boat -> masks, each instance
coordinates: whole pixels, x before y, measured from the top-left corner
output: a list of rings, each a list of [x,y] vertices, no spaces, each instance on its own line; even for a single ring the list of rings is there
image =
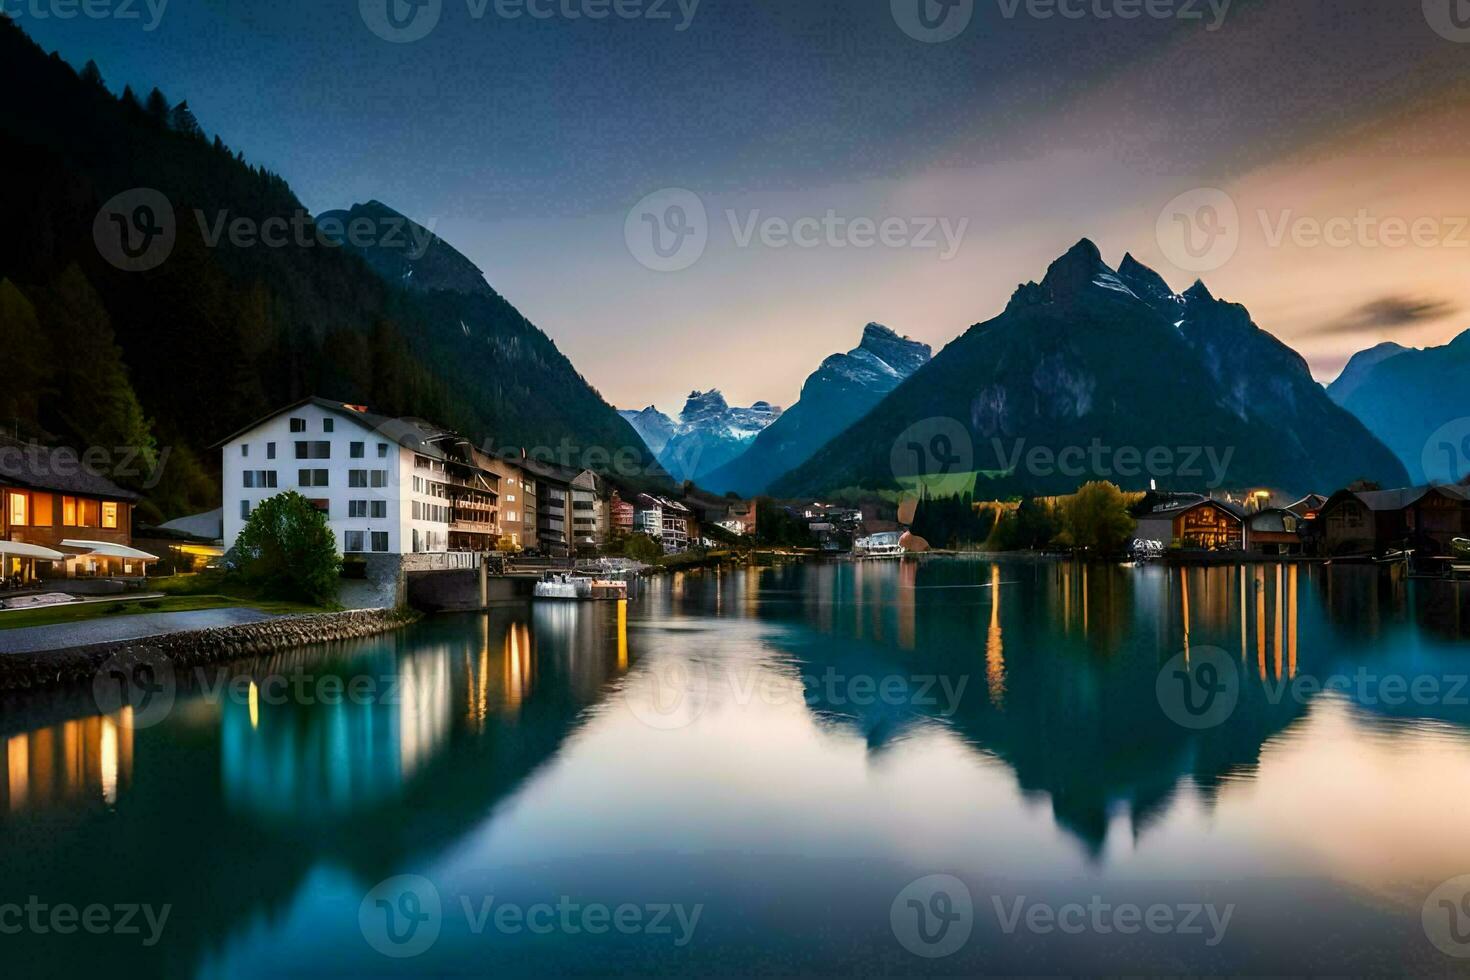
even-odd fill
[[[570,572],[553,572],[549,571],[535,584],[533,593],[535,598],[542,599],[580,601],[613,601],[628,598],[628,582],[614,579],[591,577]]]

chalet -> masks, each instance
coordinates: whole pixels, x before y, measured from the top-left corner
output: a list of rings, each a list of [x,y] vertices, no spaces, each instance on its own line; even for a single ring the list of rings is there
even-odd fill
[[[141,578],[157,556],[132,547],[132,515],[139,496],[122,488],[90,467],[73,449],[47,447],[0,437],[0,579],[30,581],[45,578]]]
[[[1332,496],[1321,509],[1320,531],[1324,550],[1331,555],[1382,554],[1392,549],[1410,547],[1422,553],[1446,556],[1452,552],[1452,539],[1470,536],[1470,487],[1438,485],[1388,490],[1343,490]]]
[[[1268,556],[1291,556],[1300,555],[1305,551],[1302,531],[1305,520],[1289,508],[1267,508],[1248,515],[1245,520],[1247,549],[1253,552]]]
[[[1177,544],[1187,549],[1222,551],[1241,551],[1245,545],[1245,514],[1235,504],[1204,497],[1188,497],[1169,501],[1138,517],[1135,537],[1141,540],[1158,541],[1167,547]]]

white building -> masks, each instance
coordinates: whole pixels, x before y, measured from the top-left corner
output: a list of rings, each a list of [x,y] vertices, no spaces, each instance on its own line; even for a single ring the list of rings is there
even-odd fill
[[[342,554],[398,554],[447,551],[453,498],[448,472],[449,458],[442,447],[459,438],[420,420],[390,418],[372,414],[362,407],[310,397],[258,421],[223,441],[223,527],[225,548],[232,547],[251,511],[266,499],[292,489],[313,502],[327,517]]]

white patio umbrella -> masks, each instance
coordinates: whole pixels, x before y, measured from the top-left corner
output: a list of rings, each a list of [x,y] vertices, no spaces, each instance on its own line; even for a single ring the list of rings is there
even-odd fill
[[[64,561],[67,555],[41,546],[6,540],[0,540],[0,558],[21,558],[30,560],[32,577],[35,577],[34,562],[38,560],[55,561]],[[4,563],[0,563],[0,579],[4,578]]]

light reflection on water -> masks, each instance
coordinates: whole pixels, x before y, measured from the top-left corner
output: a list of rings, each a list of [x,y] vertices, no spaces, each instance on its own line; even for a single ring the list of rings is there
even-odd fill
[[[1470,871],[1470,709],[1452,695],[1453,679],[1470,672],[1470,588],[1398,579],[1376,570],[1267,565],[1180,569],[934,561],[682,574],[650,581],[630,604],[544,604],[428,621],[399,635],[282,655],[232,668],[240,694],[213,674],[187,683],[169,720],[135,732],[122,716],[85,717],[60,698],[6,710],[0,877],[18,891],[82,903],[95,894],[178,905],[170,940],[160,950],[121,949],[91,937],[46,952],[78,967],[123,961],[155,974],[413,970],[753,972],[924,972],[887,929],[888,903],[909,879],[942,870],[983,894],[1223,895],[1240,906],[1231,943],[1206,951],[1146,940],[1040,944],[994,931],[949,962],[944,972],[1144,971],[1381,972],[1382,962],[1442,971],[1455,965],[1429,946],[1417,922],[1423,897],[1441,880]],[[445,896],[474,895],[705,902],[702,940],[676,952],[640,938],[485,936],[449,924],[433,951],[407,965],[378,958],[358,932],[357,905],[376,882],[400,872],[428,876]],[[1186,732],[1163,717],[1154,690],[1161,664],[1224,649],[1244,677],[1236,712],[1218,729]],[[1357,687],[1291,697],[1290,682],[1358,672],[1442,681],[1434,703],[1390,703]],[[860,679],[936,679],[932,698],[889,703],[856,696]],[[372,698],[323,697],[371,678]],[[1302,930],[1327,930],[1336,940],[1302,945]]]

